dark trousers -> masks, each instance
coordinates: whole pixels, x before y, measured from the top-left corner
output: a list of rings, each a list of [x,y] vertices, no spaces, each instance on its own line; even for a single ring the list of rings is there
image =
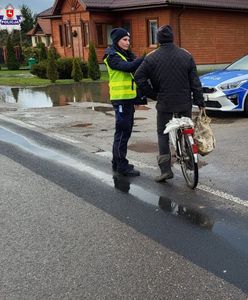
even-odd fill
[[[132,104],[117,105],[113,105],[115,112],[115,132],[113,146],[113,158],[112,163],[116,166],[118,171],[126,171],[128,168],[128,160],[126,159],[127,151],[127,145],[132,132],[134,119],[134,105]]]
[[[170,153],[169,138],[169,134],[165,134],[163,133],[166,127],[166,125],[173,117],[173,113],[169,112],[157,111],[157,131],[158,137],[159,155],[171,154]],[[192,112],[191,110],[187,110],[189,111],[181,112],[177,113],[180,118],[182,116],[191,118]]]

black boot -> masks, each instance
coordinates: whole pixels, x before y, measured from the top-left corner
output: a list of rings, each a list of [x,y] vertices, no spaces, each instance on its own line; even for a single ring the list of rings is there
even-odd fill
[[[174,175],[171,169],[171,155],[169,154],[164,154],[166,155],[161,155],[157,157],[158,163],[159,166],[161,171],[161,175],[156,177],[155,180],[157,182],[161,182],[165,181],[174,177]]]

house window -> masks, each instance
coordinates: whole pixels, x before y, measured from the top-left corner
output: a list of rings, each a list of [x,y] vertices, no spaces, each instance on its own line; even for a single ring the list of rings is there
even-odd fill
[[[46,46],[49,47],[51,42],[50,41],[50,36],[46,36]]]
[[[127,30],[130,34],[130,42],[132,45],[132,33],[131,29],[132,31],[131,25],[131,21],[129,20],[125,20],[122,22],[122,26],[121,27]]]
[[[100,46],[104,46],[106,44],[104,40],[105,33],[104,32],[104,24],[96,24],[96,28],[97,40],[97,45]]]
[[[59,25],[59,30],[60,44],[61,47],[64,46],[63,30],[63,29],[62,25]]]
[[[113,26],[111,25],[106,25],[106,29],[107,39],[107,45],[111,45],[112,44],[112,40],[110,36],[111,30],[112,32]]]
[[[110,37],[111,30],[113,29],[113,26],[109,24],[104,24],[98,23],[97,25],[96,23],[96,28],[97,46],[100,47],[106,47],[108,45],[112,44],[112,41]]]
[[[70,47],[71,45],[71,37],[72,39],[71,34],[71,27],[69,23],[64,25],[65,33],[65,43],[67,47]]]
[[[126,29],[130,34],[131,36],[131,22],[128,20],[124,20],[122,23],[122,28]]]
[[[83,29],[84,45],[86,47],[90,46],[89,45],[89,23],[83,23],[82,25]]]
[[[151,19],[153,20],[148,20],[148,46],[156,46],[157,44],[157,35],[156,37],[157,33],[158,25],[158,20],[156,19]]]

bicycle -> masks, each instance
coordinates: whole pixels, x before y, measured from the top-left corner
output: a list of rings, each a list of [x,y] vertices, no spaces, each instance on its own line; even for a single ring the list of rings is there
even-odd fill
[[[166,124],[166,128],[164,133],[169,133],[170,140],[175,149],[177,162],[180,164],[183,175],[185,179],[186,183],[190,188],[195,189],[198,183],[199,176],[198,169],[198,149],[197,145],[194,140],[194,126],[193,122],[190,118],[184,117],[179,118],[175,113],[173,118],[170,122]]]

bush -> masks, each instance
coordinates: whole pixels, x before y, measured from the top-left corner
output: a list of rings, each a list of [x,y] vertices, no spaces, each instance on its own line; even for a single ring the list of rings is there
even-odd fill
[[[47,66],[48,64],[47,60],[44,60],[40,62],[40,63],[32,65],[30,72],[30,73],[39,77],[40,78],[47,79]]]
[[[28,59],[31,58],[35,58],[37,62],[39,59],[39,49],[35,47],[23,47],[22,49],[24,57],[24,60],[27,65],[28,63]]]
[[[53,83],[55,83],[59,76],[58,75],[56,59],[56,52],[54,48],[52,47],[51,47],[48,52],[48,56],[47,71],[47,78]]]
[[[60,80],[61,79],[71,79],[72,67],[73,59],[71,58],[59,58],[57,61],[57,66]]]
[[[71,76],[73,63],[73,58],[60,58],[57,60],[57,64],[59,76],[60,79],[70,79],[73,77]],[[86,62],[83,62],[80,58],[80,66],[83,74],[83,78],[88,78],[88,66]]]
[[[80,63],[81,63],[81,59],[79,58],[74,58],[73,60],[73,64],[71,76],[75,82],[79,82],[81,79],[82,81],[83,75]]]
[[[37,44],[37,47],[39,51],[39,61],[46,60],[47,58],[47,51],[44,43],[41,42]]]
[[[92,80],[96,80],[100,79],[101,75],[100,68],[98,62],[96,53],[95,48],[92,42],[90,42],[89,47],[89,57],[88,64],[89,72],[89,76]]]
[[[83,75],[83,78],[88,78],[89,77],[89,73],[88,64],[85,62],[81,61],[80,63]]]
[[[7,43],[6,47],[7,53],[7,68],[10,70],[18,70],[20,66],[19,62],[17,60],[14,48],[12,41],[12,39],[10,35],[8,35]]]

